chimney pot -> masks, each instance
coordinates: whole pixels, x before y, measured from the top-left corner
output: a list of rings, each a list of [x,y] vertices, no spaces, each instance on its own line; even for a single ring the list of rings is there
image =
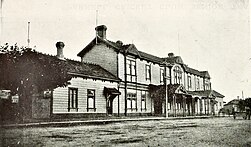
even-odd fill
[[[99,26],[98,26],[95,28],[97,35],[103,39],[106,39],[106,33],[107,27],[105,25],[101,25]]]
[[[168,53],[168,57],[174,57],[174,53]]]
[[[63,42],[60,41],[56,43],[57,51],[57,57],[61,59],[65,58],[64,57],[63,53],[63,49],[65,45]]]
[[[119,40],[117,42],[116,40],[116,45],[120,47],[123,45],[123,42]]]

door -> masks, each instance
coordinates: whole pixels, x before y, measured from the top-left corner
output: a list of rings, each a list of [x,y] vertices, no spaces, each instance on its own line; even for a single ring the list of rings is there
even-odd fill
[[[107,111],[108,115],[112,115],[113,111],[113,99],[108,99],[107,104]]]

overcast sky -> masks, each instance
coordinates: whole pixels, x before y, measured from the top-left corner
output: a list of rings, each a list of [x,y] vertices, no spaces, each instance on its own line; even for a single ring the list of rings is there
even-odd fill
[[[76,55],[95,37],[96,10],[98,10],[98,25],[103,24],[107,25],[107,39],[114,41],[120,40],[125,44],[134,43],[139,50],[161,57],[165,57],[168,53],[172,52],[176,55],[180,55],[185,63],[190,67],[203,71],[208,70],[210,75],[213,89],[225,95],[225,102],[238,97],[242,97],[242,90],[245,97],[251,97],[251,67],[250,36],[249,7],[248,0],[150,0],[146,1],[140,0],[108,0],[104,1],[92,0],[23,0],[4,0],[2,7],[1,45],[6,42],[11,44],[18,43],[19,46],[27,46],[27,22],[31,22],[30,31],[31,47],[36,46],[36,50],[41,52],[56,55],[56,50],[55,43],[62,40],[65,44],[64,53],[66,57],[71,59],[80,60]]]

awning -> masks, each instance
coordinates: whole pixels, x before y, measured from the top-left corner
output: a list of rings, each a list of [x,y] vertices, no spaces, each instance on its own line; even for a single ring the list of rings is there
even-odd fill
[[[182,85],[178,84],[168,84],[167,87],[169,96],[171,93],[171,95],[174,94],[181,94],[188,95],[187,91],[185,89]],[[164,94],[165,96],[166,89],[165,85],[157,85],[159,86],[153,85],[151,84],[149,87],[151,92],[156,92],[160,93],[159,92]]]
[[[122,93],[119,91],[115,88],[110,88],[104,87],[104,93],[110,95],[119,95]]]
[[[188,92],[185,89],[182,85],[178,84],[168,84],[167,86],[168,92],[168,96],[170,100],[175,94],[178,95],[184,95],[189,96]],[[164,85],[157,85],[159,86],[153,85],[152,84],[149,86],[149,90],[151,97],[160,98],[164,101],[165,99],[166,90],[166,86]]]

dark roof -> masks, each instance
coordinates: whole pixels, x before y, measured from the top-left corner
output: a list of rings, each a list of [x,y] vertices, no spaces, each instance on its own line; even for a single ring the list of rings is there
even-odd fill
[[[186,72],[191,73],[197,75],[202,76],[201,72],[195,69],[191,68],[186,65],[184,65],[184,68]]]
[[[207,90],[203,91],[189,91],[187,92],[191,95],[195,95],[203,97],[214,97],[212,95],[212,91],[210,90]]]
[[[225,96],[221,94],[214,90],[206,90],[204,91],[188,91],[189,94],[193,95],[197,95],[203,97],[208,97],[212,98],[217,97],[223,98]]]
[[[158,57],[144,52],[140,51],[139,52],[140,54],[142,59],[144,59],[148,61],[151,61],[157,63],[161,63],[159,64],[163,63],[163,60],[162,59]]]
[[[100,66],[95,64],[85,63],[77,61],[66,59],[61,61],[67,62],[70,68],[69,74],[76,75],[74,76],[79,76],[89,78],[99,79],[104,80],[119,81],[119,78],[112,74],[108,71]]]
[[[170,57],[162,58],[162,59],[164,62],[174,64],[174,63],[181,64],[185,71],[188,73],[194,74],[202,77],[210,78],[210,76],[208,72],[209,71],[201,71],[191,68],[184,64],[184,63],[181,57],[179,56],[172,56]]]
[[[115,88],[112,88],[104,87],[104,93],[106,93],[110,95],[119,95],[122,93],[120,91]]]
[[[178,84],[169,84],[167,85],[168,93],[169,94],[178,94],[178,93],[180,89],[183,94],[187,94],[187,92],[182,85]],[[149,87],[151,92],[154,92],[161,93],[165,94],[166,90],[166,89],[165,85],[158,85],[158,86],[150,84]]]
[[[74,76],[81,77],[96,79],[111,81],[120,81],[120,79],[105,69],[100,66],[95,64],[85,63],[73,60],[67,59],[60,59],[55,56],[50,55],[42,53],[37,53],[41,55],[41,57],[49,58],[53,58],[54,60],[58,60],[60,64],[60,62],[65,62],[61,64],[65,64],[66,66],[65,68],[67,69],[69,74]]]
[[[184,64],[182,58],[179,56],[172,56],[174,57],[169,57],[163,58],[161,59],[168,63],[173,63]]]
[[[224,105],[230,105],[235,104],[235,105],[239,104],[240,99],[239,101],[239,99],[234,99],[232,100],[226,104]]]
[[[94,45],[96,45],[96,43],[103,43],[112,48],[116,51],[119,51],[120,49],[121,48],[117,46],[116,43],[115,43],[111,41],[105,40],[101,38],[98,36],[96,37],[83,49],[77,54],[77,56],[82,57],[88,52],[91,50]]]
[[[217,97],[224,98],[225,96],[214,90],[213,89],[213,94]]]
[[[130,55],[132,55],[144,60],[153,62],[154,63],[162,64],[167,63],[171,63],[171,65],[175,63],[180,64],[182,65],[186,72],[197,75],[203,77],[210,78],[210,76],[208,72],[206,71],[199,71],[195,69],[191,68],[184,64],[184,63],[181,57],[179,56],[174,56],[163,58],[158,57],[144,52],[138,50],[134,44],[129,44],[123,45],[121,41],[116,42],[118,43],[105,39],[100,38],[102,37],[97,36],[81,51],[76,55],[82,57],[88,52],[88,51],[92,49],[93,46],[97,43],[103,43],[105,44],[116,51],[117,52],[125,53],[125,52]]]

